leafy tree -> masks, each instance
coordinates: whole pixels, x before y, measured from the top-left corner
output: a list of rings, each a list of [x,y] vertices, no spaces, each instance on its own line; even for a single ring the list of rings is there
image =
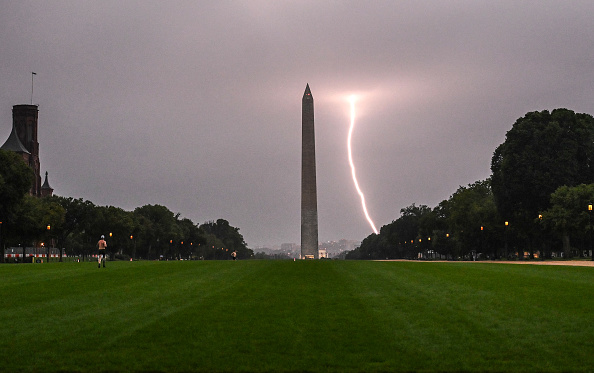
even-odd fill
[[[504,225],[497,213],[496,207],[489,180],[475,182],[465,187],[461,187],[446,201],[442,202],[441,209],[447,228],[456,244],[453,248],[452,255],[466,257],[471,250],[488,254],[493,257],[497,254],[497,246],[503,233]]]
[[[110,206],[105,207],[101,207],[98,209],[103,210],[98,216],[102,218],[102,221],[97,224],[99,227],[103,227],[106,237],[109,241],[108,245],[106,249],[112,258],[117,254],[122,255],[124,251],[129,248],[128,244],[129,238],[134,229],[134,220],[131,212],[126,211],[118,207]]]
[[[404,241],[404,257],[409,258],[416,258],[418,253],[422,251],[423,237],[425,238],[429,237],[429,232],[430,229],[427,223],[427,216],[433,211],[428,206],[424,205],[417,206],[413,203],[412,205],[401,209],[401,216],[393,223],[396,231],[394,233],[388,241],[392,246],[397,244],[397,242]],[[395,237],[397,241],[394,241]]]
[[[16,209],[14,214],[14,218],[10,225],[9,233],[6,240],[14,245],[31,246],[38,247],[42,240],[49,251],[50,244],[56,236],[53,229],[60,230],[64,221],[65,212],[64,208],[57,203],[49,199],[42,199],[27,195]]]
[[[417,206],[413,204],[401,210],[401,216],[395,221],[382,227],[379,234],[373,234],[364,239],[359,248],[347,253],[347,259],[417,258],[419,253],[435,252],[450,258],[467,257],[471,250],[494,256],[501,243],[501,238],[503,231],[503,224],[498,216],[489,180],[475,182],[465,187],[461,187],[447,200],[441,202],[436,208],[432,209],[424,205]]]
[[[380,231],[380,234],[372,233],[362,241],[360,246],[354,250],[350,251],[346,256],[346,259],[355,259],[359,260],[372,259],[381,259],[385,258],[385,254],[389,251],[389,246],[384,235]]]
[[[177,224],[177,216],[166,207],[161,205],[145,205],[134,210],[135,215],[142,217],[139,221],[143,224],[142,229],[142,238],[146,245],[146,258],[158,258],[162,255],[167,258],[173,253],[173,243],[177,241],[181,236],[181,231]]]
[[[449,225],[447,220],[450,213],[451,204],[449,200],[444,200],[432,210],[433,219],[435,223],[432,236],[432,247],[434,251],[438,253],[438,254],[447,258],[455,258],[459,256],[459,246],[452,233],[453,231]]]
[[[8,230],[6,227],[10,225],[15,208],[21,203],[24,197],[30,189],[34,175],[33,171],[23,160],[20,156],[13,152],[0,150],[0,248],[1,256],[0,260],[4,262],[4,251],[3,232]]]
[[[176,255],[179,257],[203,256],[201,251],[207,242],[204,231],[191,221],[190,219],[185,218],[178,221],[178,225],[181,232],[181,238],[176,246]]]
[[[547,111],[527,113],[524,117],[517,120],[511,130],[507,132],[505,142],[495,150],[491,163],[493,192],[498,210],[503,219],[511,221],[528,246],[532,246],[533,241],[538,232],[535,222],[539,212],[548,209],[550,205],[550,195],[559,187],[564,185],[573,186],[594,181],[594,118],[587,114],[578,114],[566,109],[555,109],[551,113]]]
[[[218,219],[216,222],[212,221],[204,223],[199,227],[207,234],[212,235],[222,243],[221,248],[222,248],[221,253],[215,252],[215,257],[218,259],[229,259],[232,251],[237,251],[237,259],[247,259],[253,257],[253,250],[248,249],[243,237],[239,232],[239,228],[233,227],[229,224],[229,222],[223,219]],[[214,244],[207,243],[208,247],[213,246],[218,249],[218,244],[210,242]]]
[[[9,213],[15,208],[30,189],[34,174],[32,169],[16,153],[8,151],[0,150],[0,218],[4,218],[8,217]]]
[[[588,206],[594,202],[594,184],[581,184],[575,187],[563,186],[558,188],[550,197],[551,207],[541,214],[543,224],[554,232],[561,238],[565,257],[572,257],[570,241],[570,237],[580,240],[584,243],[588,242],[590,245],[582,245],[591,249],[592,227],[592,212],[588,211]]]
[[[79,254],[86,255],[90,253],[92,245],[90,239],[85,239],[84,232],[89,232],[93,220],[95,205],[89,201],[85,201],[81,198],[77,199],[70,197],[63,197],[55,195],[47,198],[59,204],[65,210],[64,223],[60,226],[52,229],[61,244],[65,247],[69,248],[71,254]]]
[[[389,224],[382,227],[378,235],[372,234],[363,240],[360,246],[346,255],[346,259],[374,259],[397,258],[415,258],[420,249],[418,241],[421,230],[421,225],[422,219],[431,213],[431,209],[424,205],[416,206],[413,204],[401,210],[401,217]]]

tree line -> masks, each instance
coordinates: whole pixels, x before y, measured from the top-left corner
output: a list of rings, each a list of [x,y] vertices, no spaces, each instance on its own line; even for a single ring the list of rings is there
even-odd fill
[[[231,226],[227,220],[219,219],[198,225],[161,205],[147,205],[128,211],[112,206],[98,206],[87,200],[58,196],[39,198],[28,195],[33,173],[31,169],[14,153],[0,150],[0,247],[20,246],[25,247],[40,247],[42,243],[47,250],[52,246],[66,249],[67,255],[89,256],[96,252],[96,244],[102,234],[108,242],[107,250],[110,257],[124,259],[134,258],[141,259],[228,259],[235,250],[239,259],[251,258],[254,252],[248,248],[238,228]],[[62,253],[60,249],[60,261]]]
[[[591,255],[594,229],[592,205],[594,201],[594,119],[591,115],[576,113],[567,109],[556,109],[552,111],[530,112],[516,121],[506,135],[505,141],[494,150],[491,163],[491,177],[460,188],[446,200],[433,207],[413,204],[400,210],[400,217],[381,228],[379,234],[372,234],[363,240],[360,247],[348,253],[346,259],[446,258],[450,259],[499,258],[524,257],[525,252],[531,257],[551,258],[554,253],[561,253],[565,257]]]

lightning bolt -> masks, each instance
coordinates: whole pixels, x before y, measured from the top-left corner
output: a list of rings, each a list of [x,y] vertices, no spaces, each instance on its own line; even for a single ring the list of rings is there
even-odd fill
[[[368,213],[366,206],[365,199],[364,195],[359,186],[357,181],[355,168],[352,156],[351,140],[355,122],[355,104],[356,98],[353,94],[349,99],[350,103],[350,117],[351,115],[350,126],[347,142],[349,162],[351,169],[352,176],[355,187],[360,197],[364,213],[374,233],[379,234],[373,222]]]

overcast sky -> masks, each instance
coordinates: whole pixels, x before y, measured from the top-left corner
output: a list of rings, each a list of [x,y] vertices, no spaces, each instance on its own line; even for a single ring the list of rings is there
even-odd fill
[[[32,102],[39,105],[39,133],[41,172],[48,171],[50,184],[58,195],[87,199],[98,205],[113,205],[129,210],[148,204],[161,204],[197,223],[223,218],[239,228],[250,248],[300,240],[301,97],[308,82],[314,98],[315,112],[319,232],[320,240],[363,239],[373,231],[365,219],[348,164],[349,94],[358,94],[357,117],[352,141],[354,162],[370,215],[378,228],[400,217],[400,209],[414,203],[434,207],[461,186],[489,177],[491,156],[515,121],[529,111],[559,108],[594,114],[594,1],[158,1],[24,1],[0,0],[0,143],[4,142],[11,130],[13,105],[31,103],[31,72],[36,72]]]

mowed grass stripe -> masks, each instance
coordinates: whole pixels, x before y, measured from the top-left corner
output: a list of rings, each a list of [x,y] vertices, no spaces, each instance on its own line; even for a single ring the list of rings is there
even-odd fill
[[[589,268],[503,265],[499,264],[330,261],[226,261],[216,262],[109,262],[107,268],[98,269],[94,263],[53,263],[41,265],[0,265],[2,306],[0,313],[6,327],[0,328],[0,371],[324,371],[438,370],[443,371],[586,371],[591,370],[594,329],[592,322],[594,272]]]
[[[51,369],[78,370],[81,366],[91,370],[122,369],[122,359],[126,357],[119,350],[136,330],[155,330],[154,325],[161,323],[167,316],[199,302],[201,298],[216,295],[225,287],[234,283],[225,276],[229,269],[203,263],[165,262],[139,262],[129,263],[108,263],[108,268],[97,269],[96,264],[62,264],[66,266],[77,265],[80,277],[61,275],[50,267],[61,264],[31,267],[35,271],[46,272],[47,278],[42,282],[14,286],[2,296],[14,307],[3,307],[0,315],[6,320],[15,320],[7,338],[0,334],[0,341],[12,341],[0,354],[10,350],[10,355],[18,361],[28,361],[41,370]],[[150,340],[132,339],[134,347],[157,346],[163,337]],[[138,352],[151,354],[151,350]],[[159,350],[158,356],[164,352]]]
[[[359,291],[378,312],[384,312],[386,330],[390,331],[395,342],[394,351],[404,351],[406,364],[392,362],[404,370],[432,369],[453,371],[468,370],[491,370],[500,371],[523,370],[543,371],[561,369],[589,370],[593,360],[587,346],[592,346],[593,327],[588,322],[592,301],[592,271],[586,268],[552,267],[543,268],[493,264],[457,263],[400,263],[396,268],[390,263],[380,263],[367,281],[368,287],[358,286]],[[406,354],[411,346],[417,347],[413,354]],[[578,346],[585,346],[577,353],[572,351]],[[395,312],[385,312],[391,308]],[[571,279],[569,288],[567,279]]]

